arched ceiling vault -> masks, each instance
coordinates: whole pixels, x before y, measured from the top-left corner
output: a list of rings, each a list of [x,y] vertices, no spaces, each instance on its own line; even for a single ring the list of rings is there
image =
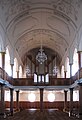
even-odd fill
[[[76,34],[77,29],[79,29],[81,22],[82,18],[80,14],[80,12],[82,9],[81,4],[82,6],[82,1],[80,0],[37,0],[1,0],[0,5],[0,6],[2,9],[4,16],[5,20],[5,24],[8,37],[10,41],[13,45],[14,46],[16,51],[22,60],[28,53],[34,49],[39,49],[41,44],[41,40],[42,40],[42,44],[44,49],[45,49],[47,54],[48,54],[48,50],[53,51],[54,51],[54,54],[57,53],[59,57],[58,56],[59,61],[61,61],[66,52],[70,46],[70,45],[74,39],[74,37]]]

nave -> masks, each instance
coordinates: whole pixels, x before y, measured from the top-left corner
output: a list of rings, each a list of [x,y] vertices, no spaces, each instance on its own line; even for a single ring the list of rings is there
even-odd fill
[[[7,118],[5,119],[8,120],[78,120],[78,118],[73,117],[69,117],[67,113],[57,110],[53,109],[43,110],[42,112],[38,110],[28,109],[30,110],[25,110],[15,113],[14,115]]]

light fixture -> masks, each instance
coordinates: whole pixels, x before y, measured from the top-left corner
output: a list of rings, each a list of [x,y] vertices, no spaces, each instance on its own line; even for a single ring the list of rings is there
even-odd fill
[[[40,64],[44,63],[47,59],[47,55],[45,53],[43,48],[42,47],[42,32],[41,35],[41,45],[37,55],[36,54],[36,59]]]
[[[48,101],[50,102],[54,102],[55,100],[55,94],[51,92],[50,92],[47,97],[48,97]]]
[[[46,59],[47,61],[47,56],[42,48],[42,46],[39,50],[37,55],[36,56],[36,60],[41,64],[45,62]]]
[[[56,64],[56,57],[58,56],[55,56],[55,65],[53,69],[53,74],[56,75],[57,75],[58,71]]]
[[[39,50],[37,56],[36,54],[36,59],[40,64],[44,63],[47,59],[47,55],[45,53],[43,48],[42,47],[42,37],[43,35],[42,34],[43,30],[41,30],[41,38],[40,36],[41,42],[41,46]],[[42,9],[41,12],[41,20],[40,18],[41,22],[40,20],[41,24],[41,29],[43,27],[42,22],[42,17],[43,19],[42,14]]]
[[[30,74],[30,70],[28,65],[27,64],[26,70],[26,74]]]
[[[34,102],[36,98],[35,94],[34,93],[30,93],[29,95],[28,93],[28,99],[30,102]]]

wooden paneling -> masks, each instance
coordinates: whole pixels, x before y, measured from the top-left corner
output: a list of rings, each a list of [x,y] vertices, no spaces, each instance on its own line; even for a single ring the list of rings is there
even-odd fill
[[[45,101],[43,104],[43,108],[46,109],[56,109],[63,110],[64,106],[64,102],[62,101],[49,102]],[[19,104],[19,108],[21,109],[25,109],[34,108],[39,109],[40,107],[40,102],[36,101],[38,102],[32,102],[26,101],[28,102],[24,101],[20,101]],[[73,108],[74,108],[78,109],[79,105],[78,102],[73,102]],[[5,103],[5,107],[8,108],[10,107],[10,103],[6,101]],[[69,111],[69,102],[67,102],[67,108]],[[14,100],[14,108],[16,108],[16,103]]]

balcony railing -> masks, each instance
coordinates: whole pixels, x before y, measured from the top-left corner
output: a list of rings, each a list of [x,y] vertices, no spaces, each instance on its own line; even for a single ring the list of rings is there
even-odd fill
[[[60,78],[50,77],[49,75],[49,82],[46,83],[45,81],[43,82],[38,82],[34,83],[34,76],[33,76],[26,78],[13,78],[8,75],[5,71],[5,69],[4,71],[1,67],[0,70],[0,78],[4,80],[9,82],[9,84],[16,86],[30,86],[41,85],[45,86],[43,85],[54,86],[66,86],[67,84],[67,86],[72,84],[77,80],[81,78],[82,78],[82,68],[73,76],[70,78]]]
[[[13,80],[13,78],[8,75],[5,71],[6,70],[3,70],[0,66],[0,78],[3,80],[8,81],[12,86],[13,84],[12,78]]]
[[[70,78],[71,82],[72,85],[76,80],[78,80],[82,78],[82,68],[80,68],[76,73],[75,75]]]
[[[52,80],[52,78],[48,81],[50,82],[38,82],[34,83],[33,77],[31,78],[14,78],[13,81],[13,85],[16,86],[38,86],[36,85],[41,86],[46,86],[44,85],[51,86],[66,86],[70,85],[70,79],[68,78],[53,78]]]

